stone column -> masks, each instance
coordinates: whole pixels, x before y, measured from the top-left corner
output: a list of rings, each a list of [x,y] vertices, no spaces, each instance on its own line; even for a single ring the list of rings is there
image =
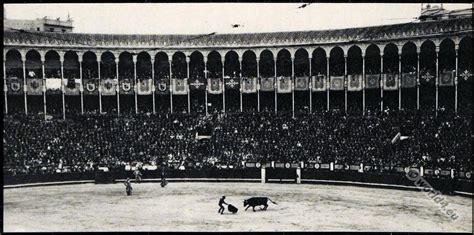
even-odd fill
[[[155,95],[155,89],[156,91],[155,82],[155,75],[154,62],[154,57],[151,57],[151,67],[152,75],[151,80],[152,78],[152,106],[153,104],[152,110],[153,114],[156,114],[156,107],[155,102],[156,104]]]
[[[313,57],[309,56],[309,82],[308,80],[309,84],[309,107],[310,105],[309,110],[311,114],[312,112],[312,85],[313,87],[312,81],[313,83],[312,78],[312,58]]]
[[[258,57],[256,57],[257,67],[257,79],[256,77],[257,81],[257,111],[260,112],[260,91],[259,87],[260,71],[259,66],[260,62],[260,58]]]
[[[133,55],[133,59],[134,69],[134,88],[135,108],[135,112],[137,115],[138,111],[138,98],[137,94],[138,90],[137,81],[137,71],[136,67],[137,59],[137,55]]]
[[[170,58],[169,63],[169,85],[170,101],[170,112],[172,115],[173,111],[173,103],[172,86],[172,61]]]
[[[186,60],[187,72],[187,78],[185,79],[189,80],[190,74],[189,66],[190,58],[189,56],[186,56]],[[189,114],[191,110],[190,101],[190,92],[188,89],[187,95],[188,101],[187,99],[188,103],[188,112]]]
[[[419,81],[420,75],[420,56],[421,48],[417,47],[417,87],[416,85],[417,91],[417,110],[419,110],[420,106],[420,98],[419,100],[420,94],[420,90],[419,92],[420,84],[420,79]]]
[[[45,67],[45,56],[43,55],[41,55],[42,72],[43,88],[43,98],[44,106],[43,104],[44,112],[44,117],[46,121],[47,109],[46,90],[46,84]]]
[[[22,60],[23,68],[23,85],[24,101],[24,105],[25,115],[29,114],[28,113],[27,102],[27,92],[26,73],[26,58]]]
[[[436,46],[436,75],[435,84],[436,88],[435,101],[435,111],[436,115],[438,115],[438,111],[439,93],[439,58],[439,50],[440,50],[439,46]]]
[[[457,114],[458,104],[458,56],[459,44],[455,44],[455,78],[455,110],[455,114]]]
[[[292,83],[291,82],[292,99],[292,116],[294,119],[295,115],[295,102],[294,98],[295,100],[294,87],[294,79],[295,75],[294,66],[294,59],[296,58],[292,57],[291,56],[292,70],[292,75],[291,79]]]
[[[347,54],[345,54],[344,57],[344,89],[345,95],[344,93],[345,101],[345,113],[347,114],[348,105],[346,104],[348,103],[347,100],[348,81],[347,66]]]
[[[5,63],[6,57],[4,53],[3,65],[4,75],[4,80],[3,78],[4,84],[4,94],[5,110],[5,114],[8,114],[8,101],[7,94],[8,90],[7,86],[7,82],[6,77],[7,79],[6,70],[6,61]]]
[[[326,57],[327,61],[327,67],[326,76],[327,74],[326,80],[326,84],[327,100],[327,110],[331,109],[330,108],[330,88],[329,90],[330,86],[329,87],[330,83],[330,57],[328,56]]]
[[[63,119],[65,119],[65,99],[64,82],[64,54],[62,53],[60,54],[60,58],[61,76],[61,84],[62,102],[62,107]]]
[[[79,78],[81,83],[80,84],[79,92],[80,92],[81,110],[81,114],[84,114],[84,107],[83,90],[83,74],[82,63],[83,59],[81,54],[78,54],[79,70]]]
[[[98,65],[98,78],[99,84],[98,88],[99,96],[99,113],[102,114],[102,101],[101,84],[101,61],[99,61],[101,60],[97,61]]]
[[[400,48],[398,56],[399,62],[399,66],[398,75],[399,73],[398,80],[399,98],[399,103],[398,107],[400,111],[402,108],[402,89],[401,85],[402,73],[402,56],[401,54],[402,52]]]
[[[366,104],[365,89],[366,74],[365,69],[365,52],[362,52],[362,70],[362,83],[363,99],[363,115],[365,115]]]
[[[115,58],[116,71],[117,85],[116,89],[117,95],[117,115],[120,116],[120,91],[119,74],[119,58]]]
[[[380,105],[380,111],[383,112],[383,82],[384,84],[383,76],[384,72],[383,67],[383,52],[381,52],[380,55],[381,62],[380,67],[380,100],[381,98]]]

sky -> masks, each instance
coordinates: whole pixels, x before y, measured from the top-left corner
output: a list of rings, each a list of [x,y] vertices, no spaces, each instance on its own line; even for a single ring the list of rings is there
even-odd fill
[[[45,17],[67,19],[68,13],[74,21],[74,33],[135,34],[181,34],[240,33],[295,31],[336,29],[413,22],[414,18],[420,15],[421,4],[384,4],[376,3],[364,4],[313,3],[304,8],[298,9],[302,4],[293,3],[168,3],[111,4],[4,4],[4,12],[7,19],[32,19]],[[444,8],[449,10],[471,8],[472,4],[443,4]],[[243,25],[233,29],[232,24]]]

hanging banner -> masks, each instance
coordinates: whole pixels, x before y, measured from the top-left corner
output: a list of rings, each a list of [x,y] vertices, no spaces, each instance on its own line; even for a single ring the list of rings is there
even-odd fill
[[[71,96],[78,95],[80,94],[81,80],[82,79],[78,79],[71,78],[67,79],[63,79],[63,87],[65,95]]]
[[[380,87],[380,74],[366,74],[365,89],[379,89]]]
[[[362,75],[360,74],[356,74],[354,75],[348,75],[348,91],[361,91],[362,89],[362,80],[363,82]]]
[[[416,87],[416,73],[414,72],[410,73],[402,73],[401,87],[404,88],[412,88]]]
[[[296,77],[295,80],[294,90],[301,91],[308,90],[309,86],[308,81],[309,83],[309,81],[308,77]]]
[[[454,86],[454,82],[455,72],[453,71],[449,71],[445,72],[442,72],[440,75],[439,86]]]
[[[116,87],[118,82],[117,79],[101,79],[101,94],[104,96],[112,96],[116,95],[117,88]]]
[[[83,87],[84,95],[97,95],[99,94],[98,90],[99,80],[97,79],[83,79]]]
[[[187,95],[188,93],[188,79],[178,79],[174,78],[173,80],[172,78],[172,91],[173,95]]]
[[[42,79],[34,78],[31,78],[27,79],[27,94],[30,95],[43,95],[43,91],[45,91],[45,88]]]
[[[151,79],[138,79],[137,82],[137,94],[140,95],[151,95],[153,92],[153,80]]]
[[[242,78],[242,92],[245,93],[256,93],[257,91],[257,78]]]
[[[222,83],[221,79],[219,78],[209,78],[208,81],[208,92],[211,94],[221,94],[223,92]]]
[[[134,94],[133,81],[132,79],[120,79],[119,82],[119,93],[122,95],[132,95]]]
[[[467,69],[465,70],[461,73],[460,72],[459,79],[461,81],[467,81],[471,79],[469,78],[471,78],[473,74],[468,70]]]
[[[155,86],[156,84],[156,93],[160,95],[164,95],[169,94],[170,90],[169,91],[170,83],[169,79],[159,79],[158,81],[157,79]]]
[[[23,94],[24,90],[23,89],[23,80],[15,77],[13,78],[8,78],[6,84],[3,84],[7,87],[4,87],[5,92],[9,92],[6,94],[13,95],[19,95]]]
[[[291,93],[292,91],[292,81],[291,77],[278,77],[277,80],[277,92],[280,93]]]
[[[344,76],[331,76],[330,81],[330,90],[334,90],[339,91],[344,90]]]
[[[206,82],[204,78],[194,78],[189,80],[189,89],[190,91],[199,90],[205,90],[206,88]]]
[[[238,78],[233,78],[226,76],[225,78],[224,76],[225,88],[226,89],[240,89],[240,83]]]
[[[317,91],[315,92],[322,91],[326,91],[327,89],[327,85],[326,76],[320,74],[316,76],[312,76],[312,91]]]
[[[383,82],[384,80],[383,87],[384,85],[383,89],[386,90],[397,90],[398,88],[398,74],[382,74]]]
[[[436,74],[434,73],[430,73],[430,71],[426,71],[428,72],[422,74],[420,79],[420,83],[426,84],[430,84],[434,85],[435,83],[435,76],[431,74]]]
[[[260,90],[263,91],[274,91],[274,85],[275,82],[273,77],[269,77],[265,78],[260,78]]]
[[[47,94],[61,94],[62,90],[62,83],[61,79],[52,78],[48,78],[47,80],[46,78],[46,84]]]

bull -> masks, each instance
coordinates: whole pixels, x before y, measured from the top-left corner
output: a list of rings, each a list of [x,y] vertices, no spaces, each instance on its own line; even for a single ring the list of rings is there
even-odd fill
[[[278,205],[278,204],[267,197],[253,197],[243,201],[244,207],[247,206],[245,210],[246,210],[250,207],[253,207],[253,211],[255,212],[255,206],[259,206],[263,205],[264,207],[264,208],[260,210],[266,210],[268,206],[268,201],[272,202],[274,204]]]

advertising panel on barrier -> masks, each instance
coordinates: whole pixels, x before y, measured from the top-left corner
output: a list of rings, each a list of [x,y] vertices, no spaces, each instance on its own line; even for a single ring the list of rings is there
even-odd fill
[[[256,167],[256,163],[254,162],[246,162],[245,165],[245,167],[250,168],[255,168]]]
[[[323,169],[330,169],[330,164],[326,163],[322,164],[320,164],[322,170]],[[315,167],[316,169],[316,164]]]
[[[275,164],[275,168],[285,168],[285,163],[276,162]]]
[[[360,169],[360,165],[350,165],[349,168],[349,170],[356,170],[356,171]]]

